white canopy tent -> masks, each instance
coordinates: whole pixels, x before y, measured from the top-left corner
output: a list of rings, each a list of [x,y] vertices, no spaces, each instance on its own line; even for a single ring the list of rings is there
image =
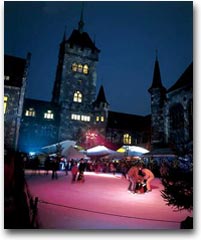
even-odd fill
[[[102,145],[97,145],[99,146],[96,146],[92,148],[91,148],[86,151],[85,152],[87,156],[102,156],[116,153],[116,152]]]
[[[80,152],[77,150],[71,145],[67,150],[67,148],[63,151],[62,155],[68,159],[66,160],[70,160],[72,159],[77,160],[82,158],[86,159],[86,157],[84,153]]]
[[[43,147],[42,146],[42,150],[49,154],[56,153],[57,149],[57,146],[60,145],[61,147],[61,154],[64,155],[67,150],[70,146],[73,146],[74,147],[76,143],[75,141],[71,140],[66,140],[64,141],[63,141],[50,145]]]
[[[141,156],[141,155],[149,152],[148,150],[142,147],[131,145],[123,145],[122,147],[117,150],[117,152],[122,153],[123,153],[128,156]]]

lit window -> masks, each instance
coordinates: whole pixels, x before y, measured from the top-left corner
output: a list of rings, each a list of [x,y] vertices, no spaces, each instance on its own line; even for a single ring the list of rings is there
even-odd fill
[[[89,70],[88,64],[87,66],[86,63],[83,67],[83,72],[84,74],[88,74]]]
[[[72,65],[72,71],[76,72],[77,70],[77,65],[78,64],[74,63]]]
[[[5,113],[7,108],[8,100],[8,96],[4,96],[4,115]]]
[[[131,136],[128,134],[124,134],[123,137],[123,143],[126,144],[131,144]]]
[[[82,115],[81,116],[81,121],[90,122],[90,116]]]
[[[80,115],[76,114],[72,114],[71,117],[72,120],[80,120]]]
[[[4,80],[9,81],[10,80],[10,76],[4,76]]]
[[[44,114],[44,118],[49,119],[54,119],[54,113],[53,115],[52,110],[47,110],[46,114],[45,112]]]
[[[35,110],[33,108],[29,108],[29,109],[25,111],[25,116],[35,117]]]
[[[96,122],[100,122],[98,121],[104,122],[104,116],[96,116]]]
[[[104,116],[101,116],[101,122],[104,122]]]
[[[73,100],[74,102],[78,102],[81,103],[82,101],[82,95],[80,91],[76,91],[74,94]]]
[[[78,64],[78,72],[81,72],[82,74],[83,68],[82,64]]]

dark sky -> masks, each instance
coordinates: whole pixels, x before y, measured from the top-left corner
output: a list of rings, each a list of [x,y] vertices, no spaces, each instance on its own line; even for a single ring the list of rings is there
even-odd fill
[[[153,76],[154,65],[157,48],[162,80],[165,87],[168,88],[176,81],[193,59],[193,2],[180,1],[174,2],[170,1],[142,2],[133,1],[123,2],[115,1],[111,2],[105,1],[97,2],[90,1],[84,3],[84,20],[85,24],[84,29],[96,43],[96,45],[101,51],[97,71],[97,92],[101,84],[103,84],[107,100],[111,106],[109,110],[135,114],[145,115],[150,113],[150,96],[147,90],[151,85]],[[66,33],[68,38],[73,30],[77,28],[81,10],[82,3],[77,1],[71,2],[66,1],[58,2],[47,1],[19,2],[15,1],[13,2],[4,2],[4,53],[25,58],[28,51],[32,53],[31,65],[27,89],[27,97],[49,101],[51,97],[58,58],[59,45],[62,39],[66,25]]]

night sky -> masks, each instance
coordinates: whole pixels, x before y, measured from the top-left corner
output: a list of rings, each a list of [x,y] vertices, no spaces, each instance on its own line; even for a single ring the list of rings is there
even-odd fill
[[[140,2],[134,1],[122,2],[116,1],[110,2],[106,1],[98,2],[89,1],[84,3],[84,29],[95,42],[97,47],[101,50],[97,71],[97,92],[101,84],[103,84],[107,100],[110,105],[110,110],[127,113],[146,115],[150,113],[150,96],[147,90],[151,85],[157,49],[162,81],[165,87],[168,88],[178,79],[185,69],[193,60],[193,3],[184,1],[170,2],[159,1],[153,2]],[[31,64],[28,81],[26,97],[42,100],[50,101],[55,78],[59,49],[59,45],[63,37],[64,31],[66,26],[66,34],[68,38],[73,30],[77,29],[80,16],[82,3],[77,1],[71,2],[66,1],[58,2],[45,1],[41,2],[16,2],[4,2],[4,53],[15,56],[25,58],[28,52],[32,52]]]

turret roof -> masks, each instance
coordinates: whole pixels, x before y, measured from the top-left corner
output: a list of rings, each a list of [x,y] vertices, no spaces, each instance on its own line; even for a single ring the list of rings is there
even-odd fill
[[[100,52],[100,51],[95,45],[89,36],[87,32],[81,32],[78,30],[74,29],[71,35],[67,41],[70,45],[77,45],[81,47],[82,48],[88,48],[94,51],[94,50]]]

